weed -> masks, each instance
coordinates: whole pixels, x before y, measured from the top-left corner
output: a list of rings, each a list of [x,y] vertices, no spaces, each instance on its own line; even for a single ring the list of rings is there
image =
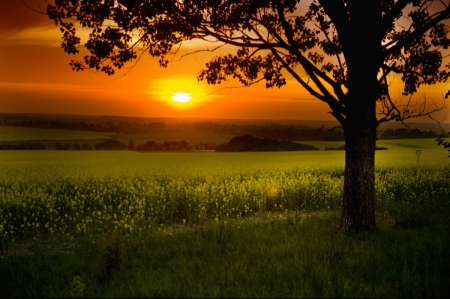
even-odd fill
[[[80,276],[74,276],[71,285],[71,294],[70,292],[71,297],[76,298],[81,298],[85,297],[85,285],[82,281]]]

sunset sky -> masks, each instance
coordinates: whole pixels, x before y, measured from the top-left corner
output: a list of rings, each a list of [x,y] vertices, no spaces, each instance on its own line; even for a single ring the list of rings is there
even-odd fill
[[[263,82],[249,88],[233,88],[240,85],[232,81],[219,85],[210,86],[203,82],[197,82],[196,77],[205,64],[216,54],[203,52],[180,59],[180,54],[174,57],[172,62],[167,69],[160,68],[156,60],[145,54],[138,64],[130,71],[131,64],[113,76],[89,71],[74,72],[69,65],[70,59],[82,59],[82,54],[75,56],[66,54],[61,48],[61,32],[47,16],[36,13],[24,6],[20,0],[0,0],[0,112],[45,113],[100,115],[114,115],[148,117],[177,117],[271,119],[335,120],[328,112],[328,107],[308,94],[296,81],[288,77],[288,84],[282,88],[266,89]],[[442,104],[443,96],[450,87],[450,82],[420,89],[417,97],[421,99],[424,95]],[[192,99],[189,103],[178,103],[172,100],[174,93],[188,93]],[[40,7],[45,11],[47,5],[45,0],[24,0],[28,5],[36,9]],[[201,49],[207,46],[204,42],[193,42],[184,46],[184,52]],[[394,94],[400,95],[399,82],[393,82]],[[234,53],[236,49],[228,47],[221,53]],[[427,117],[422,121],[430,121]]]

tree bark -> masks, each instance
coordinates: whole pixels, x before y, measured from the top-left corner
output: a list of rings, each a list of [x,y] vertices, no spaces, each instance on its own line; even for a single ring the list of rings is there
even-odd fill
[[[376,137],[376,131],[378,124],[376,117],[376,104],[378,96],[378,83],[375,71],[366,71],[371,68],[363,65],[349,77],[349,88],[346,100],[347,116],[344,126],[345,146],[346,150],[345,165],[344,192],[340,230],[349,232],[364,231],[368,231],[372,232],[377,230],[375,222],[375,181],[374,176]]]
[[[376,105],[380,91],[377,77],[382,61],[382,34],[378,26],[381,21],[381,6],[379,1],[373,0],[365,1],[348,1],[349,16],[346,31],[338,34],[342,39],[343,48],[348,70],[348,93],[343,100],[346,110],[346,120],[344,124],[344,131],[346,146],[344,190],[340,230],[347,232],[367,231],[372,232],[377,230],[375,219],[375,181],[374,177],[376,134],[378,123],[376,116]],[[360,13],[364,11],[368,13]]]
[[[377,230],[375,219],[375,189],[374,168],[375,156],[376,134],[376,126],[364,125],[366,126],[352,127],[345,129],[346,154],[345,159],[345,169],[344,192],[340,230],[347,232],[367,231],[372,232]]]

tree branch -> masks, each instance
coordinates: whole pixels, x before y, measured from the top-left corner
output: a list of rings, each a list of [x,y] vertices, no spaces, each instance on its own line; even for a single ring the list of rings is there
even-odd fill
[[[295,42],[293,38],[294,33],[291,27],[285,18],[283,10],[283,6],[281,5],[279,0],[277,0],[277,11],[279,18],[287,39],[290,44],[288,50],[295,55],[302,66],[306,72],[310,77],[322,93],[326,97],[332,98],[337,101],[331,94],[328,90],[317,77],[318,76],[333,87],[335,93],[339,99],[343,100],[344,94],[339,84],[333,80],[320,70],[305,57],[301,54],[299,50],[294,46]]]
[[[412,1],[410,0],[398,0],[391,9],[384,17],[381,24],[380,28],[380,32],[384,33],[388,31],[392,23],[398,14],[400,14],[405,7]]]
[[[407,35],[404,39],[400,40],[390,48],[386,49],[386,47],[390,45],[390,43],[384,46],[383,45],[384,50],[382,55],[385,56],[382,58],[386,59],[390,55],[406,46],[417,38],[421,36],[430,29],[437,25],[441,21],[446,19],[450,17],[450,7],[447,7],[446,9],[437,14],[438,16],[426,21],[424,26],[415,30]]]
[[[341,43],[347,43],[347,34],[349,26],[349,18],[348,13],[346,9],[342,0],[319,0],[319,2],[322,6],[327,14],[330,18],[337,30],[340,37]],[[353,41],[348,41],[349,43]]]

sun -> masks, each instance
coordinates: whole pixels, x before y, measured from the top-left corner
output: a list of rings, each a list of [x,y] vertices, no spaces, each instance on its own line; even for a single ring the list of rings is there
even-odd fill
[[[209,94],[205,91],[203,86],[194,78],[172,77],[174,78],[164,78],[156,79],[149,87],[147,92],[151,97],[152,100],[158,101],[173,109],[186,111],[196,109],[209,100],[204,96]]]
[[[182,92],[176,92],[178,93],[173,93],[171,99],[176,102],[179,103],[187,103],[191,101],[191,99],[192,99],[190,94]]]

